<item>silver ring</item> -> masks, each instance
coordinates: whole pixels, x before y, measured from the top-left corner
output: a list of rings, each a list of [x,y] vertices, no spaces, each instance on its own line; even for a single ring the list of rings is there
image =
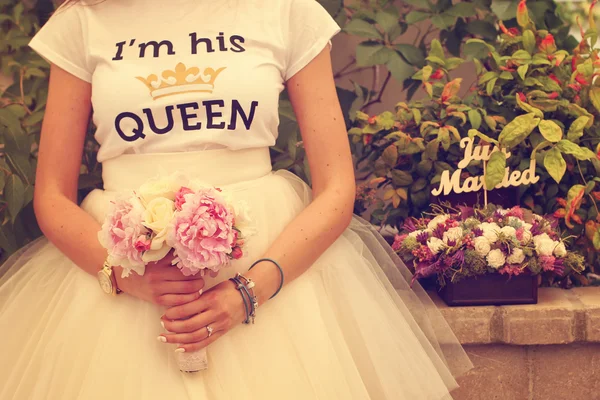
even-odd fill
[[[208,326],[207,324],[206,329],[208,333],[208,337],[209,337],[213,334],[213,330],[212,326],[211,328],[209,324]]]

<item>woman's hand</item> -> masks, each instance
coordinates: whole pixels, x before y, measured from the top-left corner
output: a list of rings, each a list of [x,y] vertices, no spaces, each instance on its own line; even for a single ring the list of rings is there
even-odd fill
[[[149,263],[146,267],[144,275],[141,276],[133,272],[126,278],[121,278],[122,267],[114,267],[114,271],[117,279],[117,285],[122,291],[140,299],[155,304],[168,307],[179,306],[191,302],[200,298],[205,282],[203,278],[198,274],[194,276],[184,276],[182,272],[175,266],[171,265],[173,257],[171,253],[164,258],[156,262]]]
[[[158,337],[164,337],[167,343],[179,344],[179,348],[186,352],[192,352],[204,348],[216,340],[228,331],[245,320],[246,314],[242,297],[232,281],[227,280],[217,285],[201,295],[200,298],[187,304],[176,306],[168,309],[161,319],[165,329],[169,332]],[[214,333],[209,337],[207,326],[211,327]]]

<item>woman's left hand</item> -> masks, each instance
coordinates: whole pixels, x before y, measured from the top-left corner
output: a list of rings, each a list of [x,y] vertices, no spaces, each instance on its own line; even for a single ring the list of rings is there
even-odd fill
[[[161,318],[164,328],[169,332],[159,336],[159,340],[164,342],[177,344],[187,352],[192,352],[204,348],[216,340],[228,331],[245,320],[246,314],[244,303],[241,295],[232,281],[226,280],[205,292],[196,300],[186,304],[169,308]],[[209,338],[208,325],[213,331]],[[166,338],[166,342],[162,338]]]

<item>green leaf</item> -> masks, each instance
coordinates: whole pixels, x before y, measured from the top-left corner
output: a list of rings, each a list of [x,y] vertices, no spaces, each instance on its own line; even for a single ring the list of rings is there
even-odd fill
[[[431,17],[432,14],[430,13],[418,11],[412,11],[406,15],[405,19],[407,24],[413,24],[427,19]]]
[[[516,52],[512,54],[511,58],[518,62],[525,63],[530,62],[532,58],[530,53],[524,50],[521,49],[516,51]]]
[[[402,82],[412,76],[414,72],[414,67],[404,61],[404,60],[397,52],[393,52],[393,54],[390,54],[389,60],[386,65],[388,69],[392,75],[398,82]]]
[[[417,164],[417,173],[422,177],[427,177],[432,170],[433,168],[433,162],[430,160],[423,160]]]
[[[495,40],[497,36],[497,31],[494,25],[489,22],[481,20],[475,20],[468,23],[466,28],[468,32],[472,34],[481,36],[488,40]],[[469,3],[457,3],[460,4],[471,4]]]
[[[429,160],[435,161],[439,158],[437,157],[439,150],[439,140],[435,139],[426,144],[426,148],[423,154],[423,157]]]
[[[388,48],[382,44],[368,41],[359,44],[356,49],[357,66],[362,67],[366,67],[378,65],[382,65],[388,63],[393,55],[397,55],[395,51]]]
[[[498,78],[494,78],[487,82],[486,87],[486,92],[488,96],[491,96],[493,92],[494,88]]]
[[[499,78],[501,79],[508,80],[512,80],[514,78],[511,72],[507,71],[503,71],[500,75]]]
[[[485,73],[479,78],[478,83],[480,85],[496,77],[498,77],[498,74],[494,71],[489,71]]]
[[[438,14],[434,15],[431,19],[431,23],[436,27],[440,29],[446,29],[454,25],[456,21],[456,17],[453,16],[445,13],[443,14]]]
[[[532,113],[518,116],[505,126],[499,136],[499,141],[503,147],[507,147],[510,148],[515,146],[523,141],[539,123],[540,119],[535,117],[536,116]]]
[[[425,64],[425,58],[422,51],[418,48],[412,45],[406,44],[398,44],[394,46],[396,49],[409,64],[416,66],[420,68]]]
[[[518,74],[521,78],[523,80],[527,79],[526,78],[526,76],[529,66],[528,64],[526,64],[519,66],[517,69]]]
[[[421,123],[420,122],[422,117],[420,110],[416,108],[413,108],[412,111],[414,120],[417,125]]]
[[[524,47],[526,51],[530,54],[534,53],[534,51],[536,47],[536,40],[534,35],[532,31],[528,29],[523,32],[523,36],[522,38]]]
[[[437,57],[441,59],[445,59],[445,56],[443,48],[439,40],[437,39],[433,39],[431,43],[430,48],[429,55],[432,56]]]
[[[445,66],[445,61],[442,59],[438,57],[430,55],[430,56],[427,57],[426,60],[437,64],[443,67]]]
[[[574,141],[578,139],[583,136],[583,131],[589,121],[589,117],[585,116],[581,116],[574,121],[573,122],[570,127],[567,134],[567,140]]]
[[[477,111],[478,110],[472,109],[468,111],[468,117],[471,125],[473,129],[479,129],[481,125],[482,119],[481,114]]]
[[[589,92],[589,97],[591,102],[598,112],[600,112],[600,87],[592,87]]]
[[[546,169],[552,178],[559,184],[566,171],[566,163],[560,151],[555,147],[546,152],[544,159],[544,165]]]
[[[461,2],[452,6],[446,13],[456,17],[470,17],[476,14],[475,6],[471,3]]]
[[[4,196],[7,203],[9,213],[11,217],[13,222],[24,205],[25,186],[21,180],[16,174],[13,174],[8,177],[4,190]]]
[[[536,117],[541,118],[543,118],[543,112],[537,108],[536,108],[529,104],[522,101],[521,100],[519,95],[517,93],[516,97],[516,101],[520,108],[529,113],[533,113]]]
[[[543,120],[539,122],[538,128],[543,137],[550,142],[555,143],[561,140],[563,136],[563,132],[559,125],[553,121],[549,120]]]
[[[562,140],[557,143],[557,147],[559,148],[562,153],[571,155],[575,157],[576,159],[584,161],[585,160],[589,160],[595,158],[596,154],[588,148],[578,146],[578,145],[568,140]]]
[[[471,138],[478,137],[483,140],[489,144],[494,144],[498,145],[498,141],[489,137],[486,135],[475,129],[470,129],[468,132],[468,136]]]
[[[361,19],[354,18],[346,26],[345,24],[344,31],[350,34],[362,37],[373,39],[383,39],[381,34],[374,25],[367,22]]]
[[[387,147],[386,148],[383,152],[382,155],[382,159],[385,164],[392,168],[396,166],[398,158],[398,150],[396,146],[392,144]]]
[[[457,57],[452,57],[447,59],[446,58],[445,65],[446,69],[449,70],[449,71],[454,69],[461,65],[465,61],[461,58]]]
[[[469,39],[463,47],[463,51],[466,56],[477,59],[485,59],[491,51],[494,51],[494,48],[480,39]]]
[[[397,14],[391,11],[381,10],[376,13],[375,18],[376,21],[379,25],[386,33],[391,34],[398,25],[398,18]]]
[[[395,169],[391,171],[393,184],[397,186],[404,187],[411,185],[413,182],[413,178],[411,174],[407,172]]]
[[[600,251],[600,229],[599,229],[594,233],[593,240],[593,245],[595,249]]]
[[[494,151],[491,155],[486,167],[485,184],[486,190],[490,190],[502,182],[506,172],[506,157],[502,151]]]

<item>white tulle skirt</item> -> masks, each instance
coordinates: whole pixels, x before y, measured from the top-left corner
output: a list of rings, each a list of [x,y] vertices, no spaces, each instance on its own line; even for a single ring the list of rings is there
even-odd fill
[[[39,239],[14,255],[0,269],[0,400],[68,400],[72,399],[149,400],[316,400],[408,400],[451,399],[450,391],[457,386],[455,379],[473,366],[442,316],[418,283],[410,289],[410,272],[369,224],[356,217],[342,236],[302,276],[285,286],[278,296],[259,308],[255,325],[239,325],[208,347],[209,369],[189,375],[178,370],[173,345],[162,344],[155,339],[163,331],[159,319],[165,310],[127,295],[112,297],[103,293],[94,277],[82,271],[45,239]],[[126,155],[104,163],[105,191],[94,190],[81,206],[100,221],[108,203],[117,191],[136,188],[149,177],[178,170],[193,174],[214,185],[226,187],[248,203],[258,233],[248,240],[249,254],[206,282],[209,287],[246,269],[310,201],[310,189],[290,172],[271,172],[267,149],[236,151],[221,150],[170,154]]]

